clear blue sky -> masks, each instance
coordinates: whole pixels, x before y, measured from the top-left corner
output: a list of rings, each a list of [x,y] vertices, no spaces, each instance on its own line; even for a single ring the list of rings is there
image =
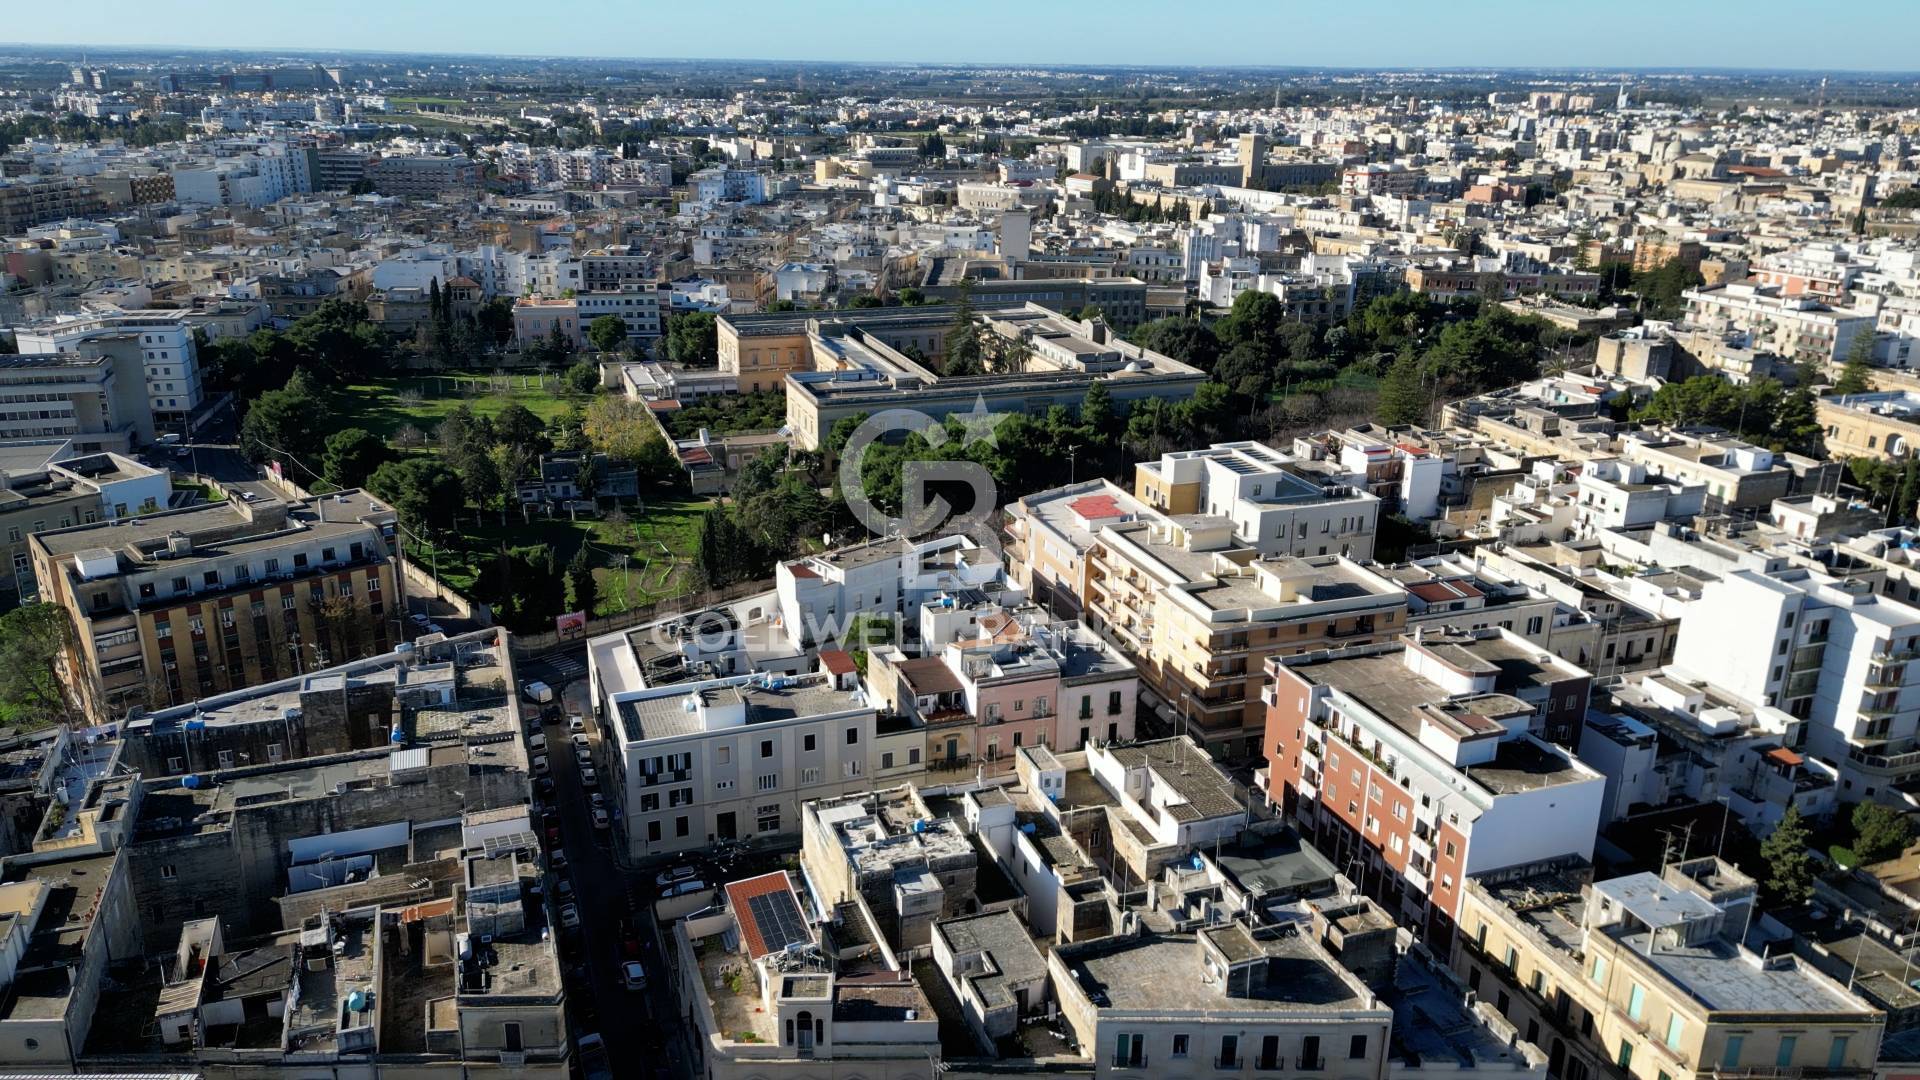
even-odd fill
[[[1383,66],[1718,67],[1912,71],[1920,67],[1912,46],[1920,37],[1920,0],[1464,0],[1372,0],[1216,0],[1212,3],[1051,0],[985,0],[927,3],[910,0],[570,0],[549,4],[512,0],[259,0],[237,5],[194,0],[10,0],[0,39],[34,43],[341,49],[632,57],[805,59],[859,61]]]

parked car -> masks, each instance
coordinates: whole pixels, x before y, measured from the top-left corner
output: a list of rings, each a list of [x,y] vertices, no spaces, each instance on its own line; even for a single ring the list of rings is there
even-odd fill
[[[551,800],[555,794],[556,790],[555,783],[551,776],[538,776],[537,781],[537,790],[542,799]]]
[[[554,699],[554,693],[551,687],[541,681],[536,680],[526,683],[523,687],[523,692],[529,700],[542,704],[551,703]]]
[[[656,886],[664,890],[678,883],[698,879],[699,871],[693,866],[682,864],[661,871],[655,878]]]
[[[589,788],[596,787],[598,783],[596,771],[589,765],[582,765],[580,769],[582,785]]]
[[[606,830],[610,828],[610,818],[606,810],[602,809],[594,809],[591,814],[592,824],[595,829],[600,830]]]
[[[536,776],[544,777],[550,774],[550,765],[547,756],[543,754],[536,754],[531,761],[532,769]]]
[[[704,890],[708,887],[704,881],[696,879],[680,882],[665,889],[662,894],[663,898],[673,898]]]
[[[564,872],[568,866],[568,856],[563,848],[556,848],[548,854],[550,869],[557,873]]]
[[[571,899],[574,890],[570,879],[564,876],[556,878],[555,887],[555,895],[564,900]]]
[[[569,731],[583,733],[586,729],[584,718],[578,714],[569,714],[567,721]]]
[[[409,616],[409,620],[417,627],[423,630],[433,621],[423,613],[414,613]]]
[[[595,791],[589,794],[589,802],[590,808],[597,809],[604,809],[606,805],[605,796],[600,792]]]
[[[585,734],[575,733],[570,736],[570,741],[577,749],[590,749],[590,741]]]
[[[622,976],[624,988],[629,991],[636,991],[645,990],[647,983],[645,970],[642,964],[637,961],[629,960],[622,965]]]
[[[529,749],[537,753],[545,751],[547,747],[547,741],[544,732],[536,731],[528,736],[528,743]]]
[[[563,928],[570,930],[577,929],[581,926],[581,920],[577,906],[571,902],[560,905],[559,912],[560,920]]]

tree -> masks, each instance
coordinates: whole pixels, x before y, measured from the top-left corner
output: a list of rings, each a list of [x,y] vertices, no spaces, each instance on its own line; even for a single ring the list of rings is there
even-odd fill
[[[589,324],[587,332],[588,341],[596,349],[602,352],[613,352],[623,347],[627,341],[627,330],[625,322],[618,316],[609,314],[598,317]]]
[[[590,361],[582,360],[566,370],[564,377],[567,388],[575,394],[590,395],[599,390],[601,378],[598,366]]]
[[[582,424],[582,431],[592,447],[618,461],[637,462],[652,452],[648,445],[652,443],[665,443],[644,402],[633,401],[623,396],[606,395],[595,398],[587,407]]]
[[[884,307],[884,303],[880,298],[869,293],[862,293],[851,298],[846,306],[852,309],[868,309]]]
[[[1764,884],[1773,904],[1795,907],[1803,905],[1811,899],[1813,891],[1814,870],[1807,846],[1810,834],[1796,806],[1790,804],[1780,822],[1761,845],[1761,858],[1767,869],[1768,876]]]
[[[368,487],[392,505],[404,525],[415,533],[436,534],[450,530],[465,501],[461,477],[445,464],[432,457],[416,456],[403,461],[389,462],[376,469],[368,481]]]
[[[916,287],[908,286],[898,290],[895,295],[902,306],[919,306],[927,303],[927,299],[923,291]]]
[[[361,428],[348,427],[334,433],[325,439],[321,470],[329,482],[340,488],[355,488],[364,486],[375,470],[391,459],[392,455],[383,439]]]
[[[590,559],[589,546],[582,544],[568,564],[565,575],[571,611],[585,612],[590,616],[594,611],[597,600],[597,585]]]
[[[545,452],[549,447],[545,424],[530,410],[517,402],[502,410],[493,421],[493,431],[498,441],[518,447],[530,449],[537,453]]]
[[[940,135],[936,132],[929,135],[923,142],[921,148],[921,153],[924,158],[935,160],[943,159],[946,154],[946,144]]]
[[[1853,849],[1862,864],[1876,863],[1900,854],[1911,838],[1911,823],[1906,816],[1893,808],[1880,803],[1864,801],[1856,805],[1851,818],[1855,838]]]
[[[974,318],[971,280],[963,279],[958,287],[954,313],[944,338],[941,373],[949,377],[981,374],[984,370],[983,348],[980,336],[980,329]]]
[[[252,401],[240,426],[239,437],[242,450],[250,459],[259,462],[277,461],[285,468],[297,468],[303,472],[312,468],[323,449],[322,434],[315,421],[321,413],[321,403],[304,371],[297,371],[284,387],[261,394]]]
[[[1427,422],[1429,410],[1427,395],[1423,382],[1420,364],[1410,349],[1397,357],[1380,384],[1377,411],[1381,423],[1389,426],[1422,424]]]
[[[1173,317],[1154,320],[1138,327],[1131,336],[1133,341],[1141,347],[1206,371],[1211,371],[1223,351],[1220,340],[1213,331],[1195,319]]]
[[[1098,437],[1104,440],[1110,439],[1118,434],[1120,426],[1119,417],[1116,411],[1110,390],[1104,380],[1095,380],[1089,384],[1080,407],[1079,416],[1080,423]]]
[[[1870,330],[1855,333],[1840,375],[1832,388],[1835,395],[1846,395],[1864,393],[1871,389],[1871,364],[1874,347],[1874,335]]]
[[[31,726],[35,728],[67,719],[71,712],[55,673],[55,663],[68,646],[73,627],[63,607],[42,601],[18,607],[0,616],[0,722],[12,727]]]
[[[668,321],[665,346],[667,358],[672,362],[688,367],[711,368],[718,365],[717,320],[714,314],[707,312],[688,312],[671,316]]]

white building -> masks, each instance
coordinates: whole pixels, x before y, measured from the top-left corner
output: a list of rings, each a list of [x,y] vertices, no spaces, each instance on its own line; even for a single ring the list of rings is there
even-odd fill
[[[75,317],[65,317],[14,330],[17,347],[22,356],[39,354],[112,355],[121,360],[138,359],[144,373],[149,420],[141,427],[142,437],[151,439],[153,428],[178,428],[202,402],[202,383],[192,329],[185,312],[171,309],[112,310]]]
[[[779,624],[788,639],[802,649],[839,639],[853,618],[865,615],[909,626],[918,626],[920,605],[932,596],[996,581],[1003,570],[997,559],[964,536],[951,536],[929,541],[884,538],[776,565]]]

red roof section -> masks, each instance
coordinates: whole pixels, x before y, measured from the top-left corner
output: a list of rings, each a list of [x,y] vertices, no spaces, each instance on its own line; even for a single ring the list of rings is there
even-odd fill
[[[1782,765],[1798,767],[1804,763],[1804,758],[1796,752],[1784,747],[1777,747],[1767,752],[1765,756],[1770,760]]]
[[[1112,495],[1091,495],[1076,499],[1069,503],[1069,507],[1078,515],[1084,519],[1093,520],[1121,517],[1125,513]]]
[[[1482,592],[1469,583],[1456,581],[1437,581],[1420,583],[1408,586],[1408,591],[1426,602],[1433,603],[1445,602],[1458,599],[1466,599],[1483,596]]]
[[[817,654],[823,669],[834,675],[844,675],[854,673],[857,669],[852,657],[848,652],[838,649],[823,649]]]
[[[787,872],[783,870],[731,883],[725,886],[729,906],[741,931],[743,942],[747,947],[750,958],[757,960],[770,952],[761,929],[753,917],[749,900],[758,896],[781,892],[793,893]],[[798,908],[798,900],[795,896],[794,902]]]
[[[795,562],[787,564],[787,568],[796,579],[819,579],[818,573],[812,570],[803,562]]]

